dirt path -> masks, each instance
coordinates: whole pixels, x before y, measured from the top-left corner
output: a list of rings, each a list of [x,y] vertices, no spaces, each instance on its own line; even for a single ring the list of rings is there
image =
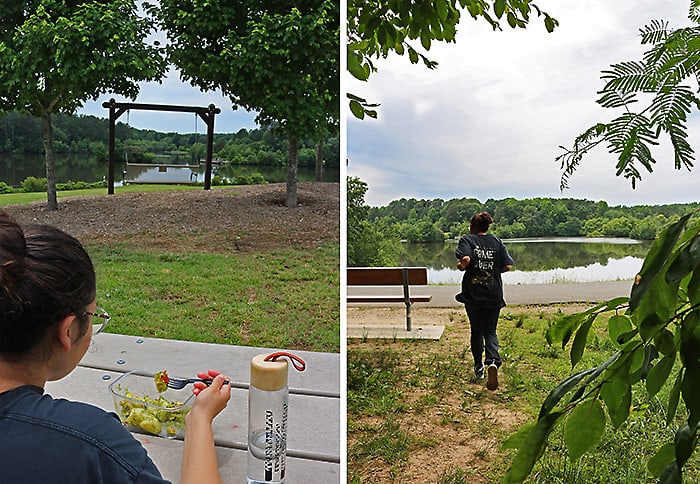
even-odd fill
[[[350,460],[349,475],[362,475],[362,482],[402,484],[443,482],[439,479],[445,476],[444,482],[467,482],[475,484],[490,484],[499,481],[504,471],[503,451],[500,447],[505,438],[530,419],[518,402],[521,397],[506,368],[501,376],[501,388],[494,392],[488,391],[483,382],[473,379],[469,351],[469,326],[464,309],[459,307],[441,308],[421,306],[413,311],[413,326],[444,325],[446,329],[439,341],[429,341],[352,339],[347,341],[348,363],[363,355],[376,355],[388,352],[403,354],[400,372],[414,375],[415,384],[401,386],[405,410],[388,417],[416,443],[405,461],[389,464],[378,458]],[[404,325],[405,313],[404,307],[348,307],[346,324],[371,325]],[[539,315],[561,311],[577,313],[591,306],[585,303],[540,305],[509,305],[501,314],[525,312]],[[370,438],[361,429],[382,424],[382,417],[351,416],[353,429],[360,429],[348,434],[348,448],[352,450]],[[444,384],[436,384],[442,379],[446,380]]]

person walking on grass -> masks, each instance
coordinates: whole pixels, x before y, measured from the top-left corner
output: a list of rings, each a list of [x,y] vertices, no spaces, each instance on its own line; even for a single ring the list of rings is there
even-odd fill
[[[464,304],[471,328],[470,344],[473,357],[475,374],[478,379],[484,379],[484,365],[486,365],[488,377],[486,386],[490,390],[498,389],[498,369],[502,363],[496,329],[501,308],[505,306],[501,273],[509,271],[514,263],[505,246],[499,238],[487,232],[494,219],[486,211],[473,216],[470,221],[470,235],[461,236],[455,254],[458,260],[457,268],[464,272],[460,293],[455,296],[456,300]],[[481,359],[485,350],[485,359]]]
[[[22,226],[0,209],[0,455],[4,464],[0,481],[14,483],[92,484],[107,483],[151,484],[166,483],[144,448],[121,423],[115,414],[84,403],[54,398],[44,392],[45,382],[62,379],[75,368],[90,346],[94,331],[99,333],[110,317],[96,305],[96,275],[90,258],[78,240],[58,229],[47,225]],[[220,483],[211,421],[227,406],[232,388],[218,372],[210,370],[206,376],[214,377],[211,386],[195,386],[195,403],[185,419],[186,431],[181,467],[181,483]]]

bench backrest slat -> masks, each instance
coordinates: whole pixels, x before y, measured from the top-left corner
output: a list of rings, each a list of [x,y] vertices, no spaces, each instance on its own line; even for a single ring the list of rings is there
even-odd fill
[[[399,267],[383,268],[352,267],[347,269],[347,283],[349,286],[360,285],[374,285],[378,286],[387,285],[404,285],[403,274],[404,268]],[[408,285],[428,285],[428,272],[426,268],[422,267],[407,267]]]

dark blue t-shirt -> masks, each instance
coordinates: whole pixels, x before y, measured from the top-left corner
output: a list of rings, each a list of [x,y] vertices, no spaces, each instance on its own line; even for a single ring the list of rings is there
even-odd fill
[[[462,284],[461,301],[467,304],[477,304],[487,307],[499,308],[505,306],[501,273],[501,269],[505,266],[515,264],[503,243],[498,237],[489,234],[483,235],[470,234],[460,238],[455,254],[458,260],[465,256],[470,256],[470,263],[467,267],[463,276]]]
[[[116,483],[161,484],[169,482],[163,479],[143,447],[121,423],[116,415],[91,405],[51,397],[43,394],[43,389],[35,386],[22,386],[0,394],[0,454],[3,465],[0,480],[7,483],[28,484],[83,484]]]

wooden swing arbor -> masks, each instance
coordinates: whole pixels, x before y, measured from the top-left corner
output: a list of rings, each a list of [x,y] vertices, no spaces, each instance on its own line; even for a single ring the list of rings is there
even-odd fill
[[[115,173],[115,125],[118,118],[130,109],[142,110],[175,112],[196,113],[205,123],[207,127],[205,165],[205,176],[204,189],[207,190],[211,189],[211,178],[213,149],[214,127],[215,114],[221,114],[221,109],[212,104],[206,107],[167,105],[163,105],[136,103],[118,103],[113,98],[108,102],[104,102],[102,106],[109,109],[109,128],[108,177],[108,194],[114,194]]]

